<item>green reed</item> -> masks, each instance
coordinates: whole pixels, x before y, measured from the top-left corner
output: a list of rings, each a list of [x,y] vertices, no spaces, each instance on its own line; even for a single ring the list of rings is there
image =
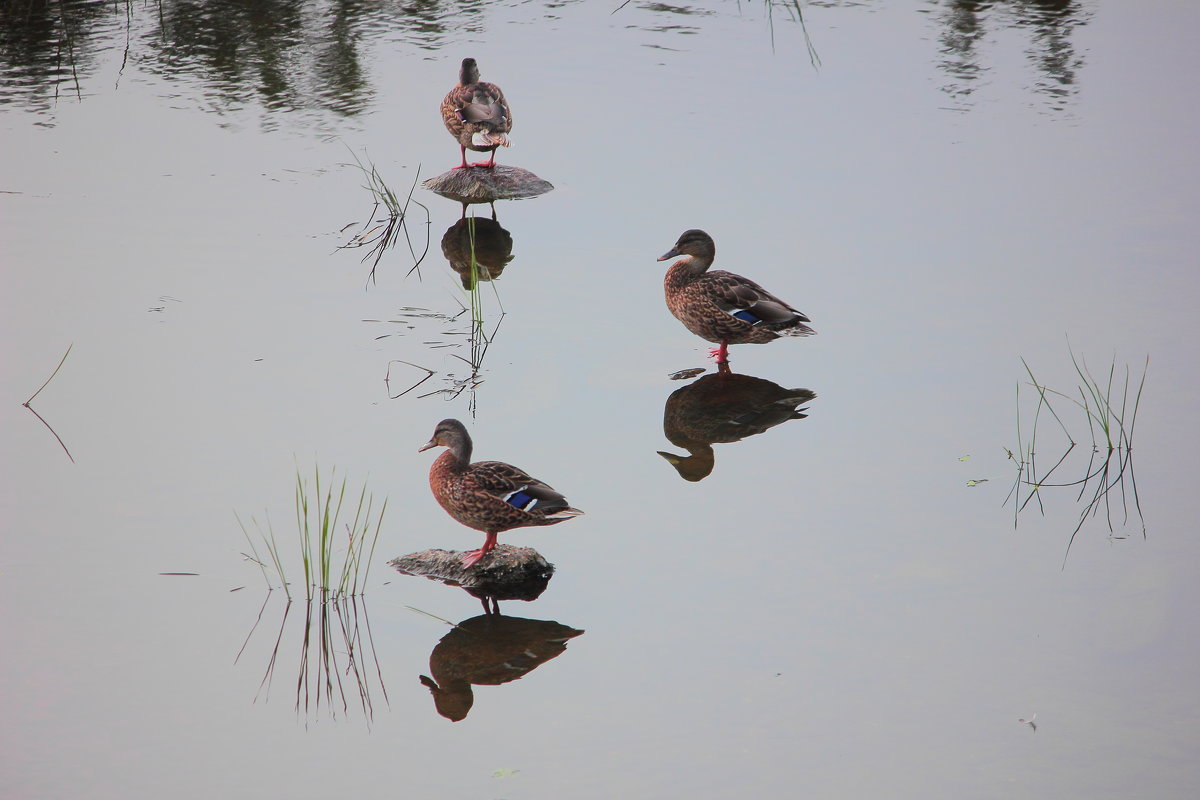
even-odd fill
[[[318,591],[323,600],[355,596],[363,594],[387,505],[386,497],[377,511],[373,495],[368,494],[366,485],[347,496],[347,480],[344,476],[339,481],[335,467],[324,482],[319,467],[314,466],[311,484],[297,467],[294,500],[300,568],[303,573],[306,597],[311,600]],[[265,527],[251,517],[267,556],[263,558],[239,516],[238,520],[252,552],[244,555],[259,566],[270,589],[272,576],[279,581],[290,600],[291,594],[284,566],[283,553],[268,514]]]
[[[1016,451],[1005,449],[1016,470],[1015,480],[1004,503],[1014,498],[1014,528],[1021,512],[1035,501],[1040,512],[1045,513],[1043,494],[1046,489],[1078,488],[1076,499],[1082,508],[1064,554],[1064,567],[1074,540],[1088,519],[1098,516],[1102,509],[1111,536],[1115,534],[1113,490],[1118,491],[1123,526],[1129,523],[1129,504],[1131,499],[1145,538],[1146,531],[1133,465],[1133,438],[1137,413],[1148,370],[1149,358],[1145,361],[1142,374],[1136,383],[1127,364],[1120,378],[1114,358],[1106,373],[1097,378],[1082,359],[1078,358],[1068,343],[1069,354],[1079,383],[1070,394],[1050,388],[1038,380],[1029,364],[1021,360],[1036,395],[1036,403],[1031,416],[1026,415],[1024,425],[1020,382],[1017,387]],[[1078,446],[1067,422],[1079,425],[1079,416],[1086,423],[1091,446],[1088,459],[1078,479],[1055,478],[1056,473],[1067,470],[1068,459]],[[1052,417],[1061,436],[1048,446],[1061,448],[1061,453],[1048,470],[1038,463],[1038,441],[1044,415]]]

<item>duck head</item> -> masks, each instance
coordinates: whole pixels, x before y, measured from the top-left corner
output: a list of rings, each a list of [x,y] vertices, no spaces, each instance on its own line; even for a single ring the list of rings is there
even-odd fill
[[[672,248],[656,260],[663,261],[682,256],[689,261],[694,260],[704,264],[711,264],[715,256],[715,244],[711,236],[702,230],[692,229],[683,233]]]
[[[447,447],[459,460],[469,461],[472,448],[472,444],[470,436],[464,425],[456,419],[445,419],[438,423],[430,440],[417,450],[421,452],[439,446]]]
[[[460,69],[460,84],[464,86],[470,85],[478,82],[480,78],[480,73],[475,59],[469,57],[463,59]]]

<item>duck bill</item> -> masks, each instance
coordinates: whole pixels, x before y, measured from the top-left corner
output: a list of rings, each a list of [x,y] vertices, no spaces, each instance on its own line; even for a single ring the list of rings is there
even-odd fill
[[[422,452],[437,446],[437,443],[433,440],[431,440],[419,448],[418,447],[418,452]]]
[[[680,253],[674,248],[673,248],[658,258],[657,261],[662,261],[670,259],[680,255]]]

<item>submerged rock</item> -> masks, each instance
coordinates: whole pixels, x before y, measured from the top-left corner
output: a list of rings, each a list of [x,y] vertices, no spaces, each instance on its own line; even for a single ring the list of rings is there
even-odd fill
[[[479,203],[507,199],[522,199],[540,195],[553,190],[553,185],[529,171],[519,167],[498,164],[493,167],[470,167],[453,169],[422,182],[424,187],[441,195],[464,203]]]

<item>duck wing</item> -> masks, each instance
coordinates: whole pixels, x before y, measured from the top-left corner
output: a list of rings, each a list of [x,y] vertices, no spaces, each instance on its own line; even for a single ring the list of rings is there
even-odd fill
[[[717,305],[727,312],[748,311],[759,320],[769,323],[810,322],[809,318],[750,279],[730,272],[718,270],[706,273],[703,279],[709,294]]]
[[[565,497],[548,485],[516,467],[507,463],[494,461],[472,463],[468,474],[471,482],[478,488],[519,509],[544,516],[571,509]]]
[[[465,122],[483,125],[495,132],[506,133],[511,130],[512,124],[511,112],[501,89],[496,85],[485,82],[479,82],[468,88],[470,91],[459,111]]]

